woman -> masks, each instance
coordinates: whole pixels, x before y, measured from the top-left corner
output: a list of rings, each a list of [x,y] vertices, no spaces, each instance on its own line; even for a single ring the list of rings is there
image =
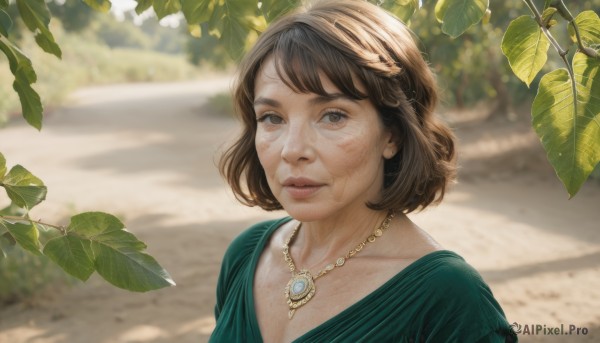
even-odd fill
[[[234,99],[244,126],[240,139],[222,156],[221,170],[241,203],[269,210],[284,209],[290,217],[256,224],[233,241],[224,258],[217,291],[216,326],[210,342],[476,342],[504,342],[517,341],[502,311],[478,273],[458,255],[444,249],[405,215],[440,201],[454,174],[454,144],[451,132],[432,115],[436,101],[435,80],[406,27],[391,15],[365,1],[322,1],[278,20],[263,33],[241,64]]]

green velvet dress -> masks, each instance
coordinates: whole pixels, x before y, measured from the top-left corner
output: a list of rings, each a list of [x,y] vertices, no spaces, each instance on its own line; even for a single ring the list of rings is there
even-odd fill
[[[501,308],[480,275],[456,253],[445,250],[430,253],[411,264],[373,292],[337,315],[299,337],[293,342],[476,342],[516,342],[517,338],[507,321]],[[254,308],[253,287],[253,278],[260,255],[273,232],[291,218],[290,217],[256,224],[235,239],[225,254],[217,286],[217,300],[215,310],[216,324],[209,342],[263,342]]]

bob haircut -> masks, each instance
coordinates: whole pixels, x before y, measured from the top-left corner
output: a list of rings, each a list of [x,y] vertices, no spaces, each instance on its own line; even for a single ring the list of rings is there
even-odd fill
[[[240,137],[221,157],[219,168],[238,200],[248,206],[259,206],[266,210],[283,209],[271,191],[255,147],[255,136],[257,125],[253,104],[255,96],[255,82],[263,64],[271,56],[274,60],[278,74],[288,87],[299,93],[313,93],[328,97],[321,83],[320,75],[327,77],[342,93],[354,99],[368,99],[374,105],[385,128],[391,130],[398,151],[394,157],[384,162],[384,184],[379,202],[366,204],[370,209],[400,211],[406,213],[423,209],[432,203],[439,203],[443,198],[446,186],[455,176],[454,139],[450,130],[433,115],[437,97],[435,77],[422,56],[408,28],[395,17],[384,10],[365,1],[355,0],[325,0],[309,5],[281,18],[269,26],[240,64],[233,96],[237,114],[241,116],[243,127]],[[358,90],[357,81],[366,89],[366,94]]]

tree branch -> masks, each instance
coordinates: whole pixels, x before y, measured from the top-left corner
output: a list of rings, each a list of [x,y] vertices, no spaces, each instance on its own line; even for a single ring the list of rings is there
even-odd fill
[[[54,228],[58,230],[63,234],[66,234],[66,228],[63,226],[51,224],[40,221],[33,220],[29,218],[25,217],[13,216],[8,216],[0,215],[0,219],[8,220],[23,221],[24,221]]]
[[[574,113],[577,113],[577,98],[578,94],[577,87],[573,67],[568,61],[566,56],[569,50],[564,50],[554,38],[548,29],[544,24],[540,13],[535,5],[532,0],[523,0],[527,5],[533,13],[537,23],[542,31],[546,36],[557,51],[564,63],[568,72],[569,78],[571,82],[571,88],[574,101],[573,102],[573,107]],[[570,19],[574,19],[568,10],[564,13],[560,12],[563,17],[566,15],[570,16]],[[558,0],[562,5],[566,9],[566,5],[562,4],[562,0]]]
[[[573,16],[568,9],[562,0],[557,0],[552,3],[552,6],[556,8],[560,15],[572,25],[576,36],[576,39],[579,50],[587,56],[596,58],[600,56],[595,50],[588,47],[584,46],[580,33],[579,28]]]
[[[565,57],[568,53],[568,50],[564,50],[552,35],[544,23],[541,15],[539,11],[533,2],[533,0],[523,0],[527,5],[531,11],[534,15],[534,18],[540,27],[545,36],[547,37],[560,56],[561,56],[567,65],[569,65]]]

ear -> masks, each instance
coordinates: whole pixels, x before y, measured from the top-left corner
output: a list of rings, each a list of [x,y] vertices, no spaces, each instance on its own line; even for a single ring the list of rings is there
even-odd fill
[[[394,137],[390,131],[389,130],[386,134],[386,140],[383,151],[383,154],[382,154],[384,158],[389,160],[395,156],[398,150],[397,144],[395,139],[394,138]]]

